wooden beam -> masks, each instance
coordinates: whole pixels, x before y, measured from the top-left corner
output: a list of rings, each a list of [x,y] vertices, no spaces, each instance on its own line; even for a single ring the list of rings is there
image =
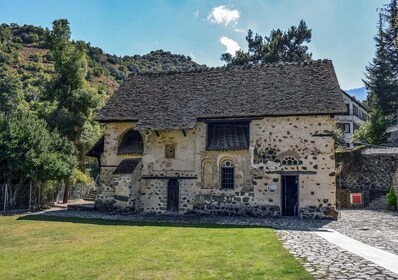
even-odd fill
[[[197,176],[142,176],[141,179],[167,179],[165,180],[170,179],[197,179]]]

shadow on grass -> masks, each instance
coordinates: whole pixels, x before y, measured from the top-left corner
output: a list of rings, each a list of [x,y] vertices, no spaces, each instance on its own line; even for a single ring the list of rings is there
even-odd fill
[[[333,221],[331,220],[314,220],[291,218],[268,218],[271,220],[261,225],[239,225],[228,223],[228,221],[224,224],[221,216],[211,216],[207,217],[201,216],[155,216],[146,216],[140,217],[144,220],[135,221],[84,217],[51,216],[51,215],[34,214],[19,217],[17,220],[26,221],[37,221],[60,222],[109,226],[138,226],[143,227],[147,226],[166,227],[204,228],[211,229],[233,229],[231,228],[240,229],[246,228],[249,229],[253,229],[257,228],[268,229],[296,231],[326,231],[327,229],[323,227]],[[251,218],[241,217],[242,221],[246,221]],[[201,220],[205,217],[205,221]]]
[[[26,221],[37,221],[60,222],[65,222],[81,224],[101,225],[106,226],[145,226],[168,227],[174,227],[197,228],[217,229],[224,228],[249,228],[253,229],[256,228],[269,229],[273,229],[270,227],[258,225],[240,225],[222,224],[200,223],[191,222],[166,220],[162,221],[131,221],[111,220],[103,219],[87,218],[69,217],[49,216],[43,215],[37,214],[39,215],[28,215],[19,217],[17,220]]]

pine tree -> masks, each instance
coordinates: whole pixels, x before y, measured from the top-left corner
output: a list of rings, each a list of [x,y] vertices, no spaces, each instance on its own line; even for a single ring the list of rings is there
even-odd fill
[[[373,109],[380,109],[384,115],[390,114],[392,110],[390,106],[390,97],[392,89],[392,77],[390,61],[389,62],[390,57],[387,44],[387,35],[384,26],[383,13],[379,12],[378,32],[374,39],[376,43],[376,52],[372,62],[367,66],[365,75],[366,79],[364,82],[368,90],[368,94],[367,101],[369,106]]]
[[[389,59],[391,71],[391,77],[390,104],[392,110],[391,114],[394,114],[398,109],[398,44],[398,0],[391,0],[391,2],[385,6],[384,11],[384,15],[386,23],[386,43],[387,49],[390,55]]]
[[[312,54],[308,52],[308,47],[304,44],[311,42],[311,31],[303,20],[301,20],[298,26],[293,26],[286,31],[281,31],[280,29],[272,30],[269,37],[262,37],[261,35],[257,34],[253,36],[253,31],[249,29],[246,38],[248,45],[248,51],[238,50],[234,56],[228,53],[221,54],[221,60],[225,61],[229,65],[261,64],[265,63],[282,62],[298,62],[312,59]]]
[[[63,135],[68,137],[76,146],[79,168],[84,171],[85,167],[84,160],[84,147],[82,143],[81,138],[85,125],[93,118],[93,114],[100,104],[100,98],[97,92],[89,87],[85,79],[87,74],[87,54],[86,44],[82,42],[70,42],[70,33],[69,22],[65,19],[61,19],[53,22],[53,28],[47,38],[47,44],[54,59],[55,65],[55,69],[58,75],[51,86],[49,92],[48,97],[55,105],[55,109],[48,117],[48,121],[51,125],[59,130]],[[64,203],[68,201],[68,188],[69,186],[68,181],[65,186]]]

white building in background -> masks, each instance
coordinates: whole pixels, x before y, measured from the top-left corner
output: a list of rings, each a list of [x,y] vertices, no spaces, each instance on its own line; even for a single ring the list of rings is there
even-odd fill
[[[337,126],[341,128],[344,134],[344,139],[347,147],[354,147],[354,143],[352,143],[350,139],[355,130],[359,128],[368,118],[368,112],[366,107],[364,106],[357,100],[344,91],[342,90],[343,99],[347,107],[347,111],[346,114],[342,115],[335,116],[336,122],[337,122]]]
[[[393,146],[398,147],[398,111],[397,109],[396,116],[393,120],[391,120],[387,129],[388,137],[388,141],[387,145],[389,146]]]

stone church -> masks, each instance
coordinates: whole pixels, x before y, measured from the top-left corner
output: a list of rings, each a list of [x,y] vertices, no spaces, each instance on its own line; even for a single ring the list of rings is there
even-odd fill
[[[259,66],[223,67],[183,72],[150,73],[131,75],[114,94],[95,119],[105,126],[105,134],[87,154],[98,158],[100,165],[100,184],[95,203],[98,209],[117,209],[147,213],[215,213],[231,215],[278,216],[298,216],[302,218],[327,218],[335,215],[336,192],[334,146],[332,131],[335,124],[334,116],[346,111],[332,62],[327,59],[309,62],[268,64]]]

